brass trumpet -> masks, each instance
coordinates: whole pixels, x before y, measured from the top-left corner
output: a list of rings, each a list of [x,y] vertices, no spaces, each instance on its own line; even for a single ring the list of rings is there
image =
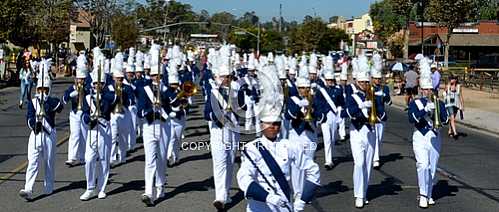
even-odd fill
[[[377,123],[379,122],[378,119],[375,102],[376,98],[375,93],[375,86],[372,84],[370,84],[367,93],[367,99],[371,101],[372,102],[372,106],[369,113],[368,120],[369,124],[373,126]]]
[[[308,91],[307,100],[309,104],[308,104],[306,113],[304,117],[304,120],[307,122],[311,122],[313,120],[312,113],[313,108],[312,105],[313,97],[312,90],[310,90]]]
[[[182,98],[189,97],[196,95],[198,91],[198,87],[191,81],[185,81],[181,86],[180,91],[177,95],[176,98],[178,99]],[[186,108],[188,103],[184,103],[183,105],[182,103],[182,107]]]
[[[436,94],[432,94],[431,97],[431,101],[435,104],[434,115],[434,121],[433,128],[435,129],[439,129],[442,125],[441,121],[440,120],[440,104],[438,96]]]
[[[77,110],[80,111],[82,110],[84,97],[84,93],[83,82],[77,82],[76,88],[78,95],[78,99]]]

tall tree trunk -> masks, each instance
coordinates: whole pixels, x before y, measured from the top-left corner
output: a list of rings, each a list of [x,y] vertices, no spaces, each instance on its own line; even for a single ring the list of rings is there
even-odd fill
[[[450,39],[452,34],[450,33],[447,34],[447,39],[445,43],[444,61],[445,68],[446,67],[448,67],[449,52],[450,44]],[[452,31],[451,29],[450,31]]]
[[[407,28],[403,30],[404,44],[403,52],[403,56],[404,60],[407,60],[409,56],[409,32],[408,34],[409,29]]]

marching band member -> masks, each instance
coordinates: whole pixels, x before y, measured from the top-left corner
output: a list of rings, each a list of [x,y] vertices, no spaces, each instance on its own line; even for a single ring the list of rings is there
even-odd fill
[[[256,60],[254,54],[250,54],[248,61],[248,73],[243,78],[243,89],[245,92],[245,102],[247,107],[245,117],[245,131],[250,131],[253,125],[257,134],[260,132],[259,126],[258,128],[259,123],[256,110],[256,106],[258,102],[259,95],[258,94],[259,84],[256,72]]]
[[[321,111],[317,99],[318,95],[312,95],[310,85],[310,81],[306,78],[301,77],[297,79],[297,86],[299,90],[299,95],[288,97],[287,104],[287,110],[286,115],[291,121],[291,128],[289,132],[289,139],[291,142],[295,142],[303,148],[306,155],[311,158],[314,158],[315,152],[317,145],[316,123],[325,121],[325,116]],[[293,169],[292,172],[292,179],[294,195],[296,197],[301,195],[304,181],[303,177],[304,175],[303,170]]]
[[[51,80],[49,75],[50,65],[50,60],[43,59],[39,65],[41,74],[39,76],[36,89],[37,94],[34,98],[27,102],[27,120],[28,126],[31,130],[28,143],[28,163],[26,173],[26,180],[24,188],[19,191],[19,195],[28,201],[32,200],[33,187],[39,170],[43,162],[45,176],[44,179],[44,194],[49,195],[53,192],[55,169],[56,139],[55,118],[55,114],[62,112],[63,106],[58,98],[49,96],[51,85]]]
[[[244,192],[247,199],[246,211],[303,211],[305,204],[311,201],[317,188],[320,183],[320,176],[318,164],[314,163],[313,159],[307,156],[302,146],[295,142],[284,139],[279,139],[278,135],[281,122],[280,112],[280,108],[273,107],[269,108],[264,108],[261,114],[261,127],[263,136],[245,145],[243,150],[241,167],[237,174],[237,179],[239,186]],[[296,167],[304,173],[305,181],[302,194],[293,199],[290,186],[290,180],[291,176],[290,172],[292,167]]]
[[[134,151],[136,147],[137,131],[137,111],[135,91],[136,91],[136,86],[134,85],[135,79],[136,61],[135,60],[137,54],[135,52],[135,48],[131,47],[133,48],[129,48],[129,53],[127,63],[125,67],[126,71],[126,77],[123,81],[124,84],[130,87],[133,93],[129,96],[130,100],[130,105],[128,106],[128,110],[125,110],[125,114],[126,118],[129,122],[130,128],[127,140],[127,151]],[[143,55],[138,56],[143,57]],[[139,50],[140,54],[143,54],[141,53]],[[143,60],[143,58],[140,59]]]
[[[391,105],[391,101],[390,94],[388,86],[381,84],[382,78],[382,63],[381,56],[376,53],[373,57],[374,66],[371,70],[372,74],[372,80],[374,85],[375,91],[376,101],[375,101],[378,118],[379,123],[378,121],[375,125],[376,135],[376,139],[373,166],[374,168],[378,168],[380,166],[379,157],[381,149],[384,129],[385,123],[387,119],[387,115],[385,111],[385,104]]]
[[[153,206],[156,199],[164,197],[164,191],[163,187],[166,181],[166,163],[165,165],[167,143],[170,138],[170,127],[168,114],[171,110],[169,104],[167,93],[167,87],[162,81],[160,75],[160,63],[159,59],[160,49],[159,45],[153,44],[150,51],[151,58],[150,69],[151,67],[150,75],[152,82],[141,87],[138,87],[138,116],[145,119],[143,125],[143,138],[145,157],[145,193],[141,195],[141,199],[148,207]]]
[[[325,168],[329,170],[333,168],[334,165],[333,160],[333,154],[335,145],[337,124],[337,119],[341,112],[342,108],[344,104],[344,99],[341,90],[336,87],[334,81],[334,74],[332,69],[325,69],[325,80],[326,82],[325,87],[318,87],[318,95],[319,101],[324,114],[326,114],[326,119],[321,125],[322,134],[324,143],[325,159]],[[332,67],[332,57],[330,63],[330,67]]]
[[[348,63],[345,63],[341,64],[341,71],[339,79],[340,84],[338,85],[343,95],[344,100],[346,100],[346,95],[347,97],[346,90],[346,89],[348,85],[347,83],[348,77],[347,75]],[[346,117],[339,117],[338,130],[339,140],[341,141],[345,141],[346,135],[345,123]]]
[[[186,123],[186,110],[184,109],[184,105],[187,105],[187,100],[185,96],[178,96],[182,92],[179,86],[179,78],[176,65],[171,67],[169,67],[169,83],[168,96],[172,111],[169,115],[170,119],[171,131],[169,145],[167,149],[167,156],[168,166],[173,166],[177,164],[179,160],[180,156],[179,154],[183,131]]]
[[[237,99],[232,100],[235,92],[232,85],[230,76],[229,60],[227,56],[222,56],[219,60],[223,61],[215,67],[217,76],[217,83],[212,87],[205,104],[204,115],[205,120],[211,121],[210,132],[210,146],[213,163],[213,172],[215,188],[215,199],[213,203],[214,207],[221,211],[226,204],[230,203],[229,190],[232,183],[233,171],[235,155],[238,145],[238,141],[234,131],[238,131],[236,117],[233,110],[235,110],[233,101],[237,101],[238,107],[244,107],[244,103],[243,92],[237,92]]]
[[[86,191],[80,196],[80,200],[85,201],[94,197],[98,194],[99,199],[106,198],[105,188],[109,177],[110,160],[111,152],[111,131],[110,120],[112,105],[116,99],[115,94],[106,87],[106,78],[102,67],[104,62],[104,57],[97,46],[94,50],[94,57],[96,57],[98,62],[93,64],[94,68],[92,72],[92,87],[88,96],[86,96],[82,118],[83,122],[88,126],[88,132],[85,153],[85,172],[87,184]]]
[[[70,125],[70,136],[68,144],[68,160],[64,163],[70,166],[75,166],[83,163],[85,159],[85,145],[87,133],[88,130],[86,125],[82,123],[81,117],[83,112],[83,105],[85,100],[85,96],[89,93],[90,85],[86,80],[89,75],[87,73],[88,69],[86,59],[84,55],[80,55],[77,59],[77,68],[76,73],[75,84],[70,86],[65,92],[62,99],[64,104],[66,104],[70,101],[72,105],[71,111],[69,115]]]
[[[109,91],[116,93],[116,100],[112,107],[113,107],[112,112],[110,117],[112,145],[111,154],[111,167],[126,163],[126,155],[129,145],[128,139],[131,132],[131,116],[128,111],[128,107],[132,104],[133,98],[133,90],[131,86],[124,84],[123,61],[123,56],[119,52],[111,62],[111,68],[113,77],[113,81],[107,86]]]
[[[360,70],[357,74],[356,88],[357,92],[346,96],[346,109],[342,112],[341,116],[350,118],[351,122],[350,131],[350,139],[352,155],[354,160],[354,168],[353,175],[354,187],[355,207],[362,208],[367,203],[366,196],[367,190],[369,183],[370,173],[372,169],[372,164],[374,151],[375,137],[375,132],[372,126],[368,123],[369,111],[373,104],[371,100],[367,99],[367,91],[369,84],[369,67],[367,59],[365,56],[361,56],[358,61]]]
[[[412,138],[413,142],[413,150],[415,155],[419,189],[419,207],[426,208],[430,205],[435,204],[432,195],[433,184],[435,181],[438,161],[440,153],[441,143],[440,126],[434,121],[440,121],[442,125],[448,123],[448,115],[445,109],[444,103],[438,99],[438,97],[432,96],[433,88],[430,66],[427,57],[419,61],[421,73],[420,78],[420,84],[422,96],[411,101],[409,105],[408,114],[410,123],[414,124],[415,128]]]
[[[146,60],[145,55],[147,54],[145,54],[140,51],[138,51],[136,55],[135,67],[135,78],[133,81],[133,85],[135,89],[134,93],[137,100],[136,119],[137,133],[137,137],[142,137],[143,133],[143,125],[144,119],[139,116],[138,109],[138,97],[139,99],[138,91],[146,85],[150,84],[150,79],[147,79],[145,73],[146,63],[149,68],[148,72],[150,69],[149,61]]]

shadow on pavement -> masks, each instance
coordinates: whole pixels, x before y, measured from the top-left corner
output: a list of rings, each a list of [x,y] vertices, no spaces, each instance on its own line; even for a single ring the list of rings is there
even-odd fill
[[[337,194],[349,191],[349,189],[347,186],[343,185],[343,181],[339,180],[341,181],[330,182],[329,184],[321,186],[318,192],[317,193],[316,198],[318,198],[328,196],[333,194]]]
[[[241,202],[244,198],[244,191],[243,193],[240,189],[235,195],[231,197],[232,201],[231,203],[226,205],[224,210],[222,211],[227,211],[229,210]]]
[[[145,182],[144,180],[134,180],[126,183],[124,183],[119,187],[107,193],[108,196],[121,193],[123,192],[132,191],[143,191]]]
[[[382,196],[389,195],[397,195],[399,191],[402,191],[402,187],[399,185],[395,184],[397,180],[395,178],[391,177],[387,177],[380,184],[372,185],[368,186],[367,197],[368,200],[372,200]]]
[[[209,152],[199,155],[193,155],[183,158],[181,158],[176,166],[180,166],[181,164],[193,161],[209,159],[211,158],[211,152]]]
[[[183,193],[187,193],[193,191],[207,191],[213,188],[214,186],[214,181],[213,176],[202,181],[200,181],[188,182],[179,186],[175,187],[167,186],[167,188],[173,188],[173,190],[171,191],[166,191],[166,194],[164,198],[162,198],[158,199],[156,205],[157,205],[164,201],[172,198],[179,194]],[[142,186],[144,183],[144,181],[142,181]]]
[[[456,194],[455,193],[459,191],[458,187],[449,185],[447,180],[439,180],[436,185],[434,185],[433,189],[433,193],[432,195],[433,199],[437,200],[448,196],[456,196]]]

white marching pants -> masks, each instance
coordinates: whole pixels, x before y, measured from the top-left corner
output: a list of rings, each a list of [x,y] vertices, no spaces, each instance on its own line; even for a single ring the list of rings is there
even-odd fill
[[[128,137],[130,133],[130,124],[128,119],[127,121],[126,111],[122,114],[118,113],[111,113],[111,120],[110,118],[111,128],[112,145],[111,152],[111,161],[126,162],[126,154],[128,147]]]
[[[245,96],[245,102],[248,102],[246,105],[247,105],[247,109],[245,112],[245,129],[246,131],[250,131],[252,128],[253,125],[255,129],[255,133],[259,134],[261,130],[260,127],[260,120],[256,110],[256,104],[253,100],[249,100],[247,101],[247,99],[251,99],[247,96]]]
[[[333,160],[333,153],[335,149],[336,134],[337,120],[337,116],[331,111],[330,110],[327,114],[327,120],[325,123],[321,124],[322,134],[324,143],[325,159],[325,164],[331,164],[333,163],[332,158]]]
[[[437,167],[440,152],[441,144],[441,138],[439,133],[435,134],[433,131],[429,131],[424,137],[417,129],[413,134],[413,150],[415,155],[418,180],[419,190],[420,195],[425,196],[431,199],[432,195],[433,183],[435,182]]]
[[[179,154],[182,137],[184,126],[185,128],[186,120],[184,115],[181,119],[178,119],[174,118],[170,119],[171,128],[170,139],[168,147],[167,155],[167,159],[171,159],[173,162],[177,162],[180,158]]]
[[[385,123],[383,122],[379,123],[376,123],[375,126],[375,148],[373,161],[379,161],[380,159],[380,155],[382,144],[384,128]]]
[[[307,130],[303,131],[300,135],[292,128],[289,132],[289,141],[292,142],[299,143],[299,146],[304,149],[305,156],[314,159],[315,151],[317,147],[317,136],[314,132]],[[305,170],[302,170],[298,167],[293,165],[291,168],[291,180],[293,188],[294,194],[294,198],[300,198],[302,193],[305,177]]]
[[[340,138],[340,139],[344,139],[346,135],[345,123],[345,119],[347,118],[340,118],[338,122],[338,134]]]
[[[94,128],[88,131],[86,146],[85,157],[85,171],[87,182],[87,190],[92,190],[96,189],[96,180],[97,182],[97,188],[99,192],[104,192],[109,176],[111,145],[111,132],[110,125],[108,121],[100,121]]]
[[[368,188],[370,175],[372,168],[372,164],[374,152],[375,138],[375,133],[373,130],[369,130],[368,126],[363,126],[358,132],[352,124],[350,127],[350,136],[351,150],[354,162],[353,180],[354,182],[354,197],[359,198],[366,198],[367,188]]]
[[[82,123],[81,119],[82,111],[75,112],[70,112],[69,118],[70,124],[70,135],[68,143],[68,160],[73,160],[84,161],[85,153],[87,132],[88,130],[86,125]]]
[[[36,135],[32,131],[29,137],[28,146],[28,164],[26,172],[26,179],[25,186],[24,190],[32,192],[35,181],[41,165],[45,166],[44,167],[44,171],[45,175],[44,180],[44,187],[45,193],[52,193],[53,189],[54,182],[55,176],[55,165],[56,143],[56,133],[55,129],[49,134],[42,131]]]
[[[233,132],[227,127],[220,128],[212,123],[210,138],[210,146],[213,164],[213,171],[215,190],[215,200],[226,202],[229,196],[229,191],[232,184],[234,162],[235,158],[235,154],[238,146],[237,145],[239,136]]]
[[[153,123],[149,124],[147,122],[143,124],[143,128],[144,132],[143,137],[144,142],[145,162],[144,172],[145,186],[145,194],[151,197],[154,191],[153,187],[161,187],[165,185],[166,179],[166,165],[165,161],[166,157],[166,148],[167,144],[164,143],[165,137],[169,136],[165,127],[165,123],[169,121],[163,122],[156,119]]]
[[[127,139],[128,141],[128,145],[127,150],[132,150],[134,149],[136,145],[138,122],[137,112],[137,108],[136,105],[131,105],[125,114],[131,122],[131,126],[129,130],[129,134]]]

